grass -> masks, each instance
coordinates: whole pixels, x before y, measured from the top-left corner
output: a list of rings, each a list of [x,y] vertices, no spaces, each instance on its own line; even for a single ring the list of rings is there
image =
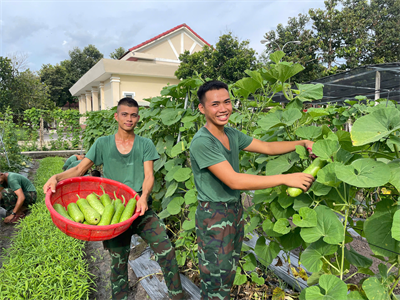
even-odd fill
[[[32,208],[31,213],[17,225],[19,229],[17,235],[13,236],[11,247],[5,250],[3,254],[3,266],[0,270],[1,283],[0,288],[0,299],[35,299],[39,300],[60,299],[88,299],[92,284],[84,252],[85,242],[70,237],[61,232],[52,222],[44,200],[45,196],[42,190],[44,184],[50,176],[61,171],[64,162],[62,158],[46,158],[41,161],[35,177],[34,184],[38,193],[37,203]]]

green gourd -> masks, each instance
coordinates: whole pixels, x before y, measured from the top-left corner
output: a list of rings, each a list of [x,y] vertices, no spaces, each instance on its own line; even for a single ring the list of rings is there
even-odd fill
[[[314,177],[316,177],[319,170],[324,166],[325,166],[326,162],[318,157],[301,173],[309,174],[313,176]],[[303,191],[302,189],[298,188],[289,187],[287,190],[288,195],[292,197],[296,197],[300,195]]]
[[[109,195],[105,193],[105,191],[103,187],[101,186],[99,187],[102,189],[103,193],[104,194],[99,197],[99,198],[104,207],[107,207],[105,206],[112,203],[112,201]]]
[[[68,203],[67,209],[69,216],[76,222],[83,223],[84,219],[84,215],[76,203],[70,203],[69,205]]]
[[[111,225],[119,223],[120,219],[122,214],[125,209],[125,206],[122,204],[117,204],[117,205],[114,216],[113,217],[111,221]]]
[[[127,220],[132,217],[133,214],[135,210],[137,201],[133,198],[131,199],[130,199],[126,206],[124,211],[123,212],[119,221],[120,222],[126,221]]]
[[[114,202],[115,209],[117,209],[117,205],[122,204],[122,200],[118,198],[117,197],[115,191],[114,194],[114,199],[115,197]]]
[[[104,211],[104,212],[99,223],[96,225],[101,226],[110,225],[111,221],[114,214],[115,209],[113,204],[111,203],[107,205],[106,204]]]
[[[78,199],[76,203],[82,212],[85,218],[85,219],[89,224],[94,225],[98,224],[101,218],[101,217],[100,213],[90,206],[88,202],[85,198],[81,198],[80,199],[78,195]]]
[[[100,215],[102,215],[104,211],[104,207],[103,205],[98,198],[94,193],[87,195],[86,199],[91,207],[95,209]]]
[[[59,214],[68,219],[72,221],[74,221],[69,215],[65,208],[61,204],[57,203],[53,205],[53,207]]]

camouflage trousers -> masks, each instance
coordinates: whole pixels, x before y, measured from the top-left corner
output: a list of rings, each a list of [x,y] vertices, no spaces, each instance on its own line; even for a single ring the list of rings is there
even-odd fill
[[[10,188],[6,188],[1,191],[0,200],[0,206],[7,210],[7,211],[11,211],[15,206],[17,202],[18,197],[15,192],[11,189]],[[37,198],[37,192],[35,191],[31,191],[27,192],[24,192],[25,198],[23,205],[25,207],[27,207],[35,203]]]
[[[230,298],[230,292],[235,278],[237,266],[240,256],[244,233],[243,207],[241,201],[240,200],[232,202],[204,202],[200,201],[196,211],[196,228],[198,248],[198,254],[200,274],[201,296],[202,300],[210,299],[227,300]]]
[[[149,206],[149,210],[142,216],[137,218],[132,224],[128,230],[113,239],[104,241],[103,244],[105,249],[109,250],[111,258],[111,273],[110,277],[112,289],[112,299],[128,299],[129,290],[128,275],[128,259],[130,251],[131,235],[138,234],[143,240],[147,242],[155,254],[156,260],[161,267],[168,290],[169,297],[173,299],[183,299],[183,292],[180,279],[179,270],[175,255],[175,250],[172,246],[168,236],[166,232],[164,224]]]

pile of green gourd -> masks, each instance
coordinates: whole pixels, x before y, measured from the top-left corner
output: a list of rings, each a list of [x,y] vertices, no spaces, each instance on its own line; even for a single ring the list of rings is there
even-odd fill
[[[67,210],[59,203],[54,204],[53,207],[60,215],[72,221],[90,225],[94,225],[103,226],[116,224],[127,220],[132,217],[136,207],[136,200],[133,198],[129,200],[126,206],[122,203],[122,200],[117,198],[114,191],[115,200],[112,200],[108,194],[106,194],[102,186],[103,194],[99,197],[95,193],[89,194],[86,198],[82,198],[78,195],[78,199],[76,203],[71,203],[67,205]]]

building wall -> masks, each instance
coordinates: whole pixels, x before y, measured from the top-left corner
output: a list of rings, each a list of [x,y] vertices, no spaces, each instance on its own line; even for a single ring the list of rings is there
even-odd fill
[[[139,101],[148,98],[159,96],[161,91],[163,87],[167,86],[168,83],[172,85],[177,84],[181,81],[177,79],[170,79],[151,77],[144,77],[134,76],[120,75],[120,81],[121,79],[120,88],[120,98],[124,97],[123,96],[123,92],[135,92],[135,100]]]

